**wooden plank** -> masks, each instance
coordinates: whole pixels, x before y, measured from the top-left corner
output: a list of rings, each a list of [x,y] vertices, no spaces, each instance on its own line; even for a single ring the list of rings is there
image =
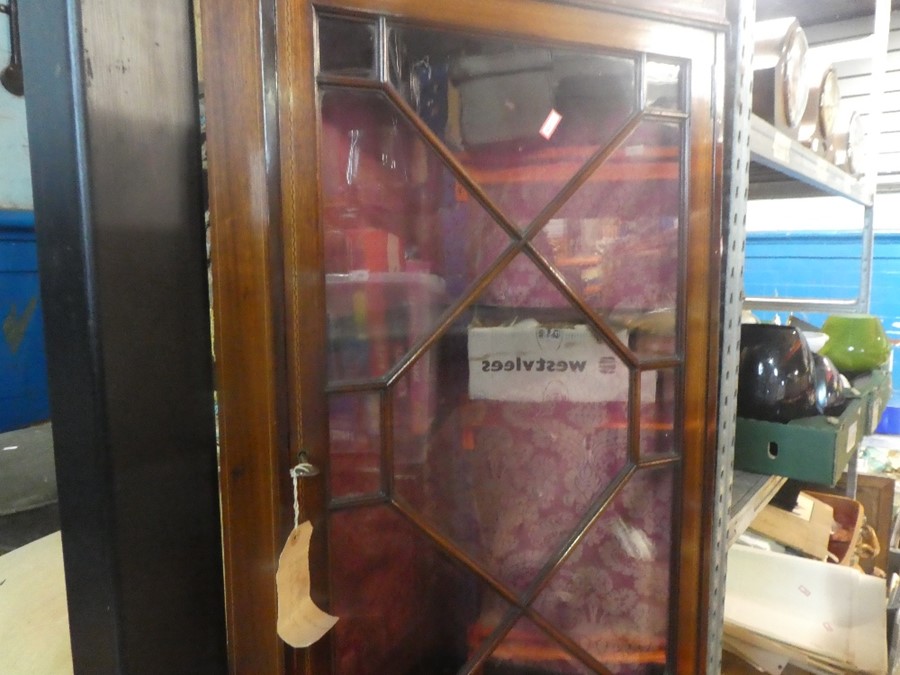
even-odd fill
[[[69,635],[69,625],[60,532],[55,532],[0,557],[0,653],[5,673],[25,673],[65,675],[74,672]]]
[[[828,548],[833,518],[833,510],[831,506],[807,494],[806,499],[811,501],[811,511],[809,520],[799,516],[792,512],[770,504],[765,506],[759,514],[752,522],[749,529],[814,558],[825,561],[828,556]]]

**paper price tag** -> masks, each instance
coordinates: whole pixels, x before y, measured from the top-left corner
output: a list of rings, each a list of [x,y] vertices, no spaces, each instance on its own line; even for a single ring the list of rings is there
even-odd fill
[[[773,143],[773,156],[778,160],[784,162],[790,162],[792,143],[790,138],[779,132],[775,132]]]
[[[277,604],[277,634],[289,645],[296,648],[305,648],[321,639],[336,623],[338,618],[324,612],[316,606],[310,595],[309,549],[313,526],[307,521],[297,526],[290,534],[281,553],[276,574]]]

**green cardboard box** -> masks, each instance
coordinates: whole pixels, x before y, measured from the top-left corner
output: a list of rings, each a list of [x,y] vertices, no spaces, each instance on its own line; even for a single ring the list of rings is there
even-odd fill
[[[874,432],[880,421],[892,393],[892,381],[890,369],[876,369],[870,373],[856,377],[852,382],[854,388],[858,391],[865,402],[865,409],[863,418],[865,430],[864,436]]]
[[[862,395],[851,401],[839,417],[815,416],[794,420],[785,424],[738,417],[736,427],[735,468],[761,474],[778,475],[832,487],[839,479],[865,433],[866,417],[869,410],[867,398]]]

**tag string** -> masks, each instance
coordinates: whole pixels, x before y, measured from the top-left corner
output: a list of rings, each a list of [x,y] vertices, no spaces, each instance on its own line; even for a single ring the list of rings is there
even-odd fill
[[[293,523],[295,530],[299,524],[300,509],[299,502],[299,488],[298,486],[299,478],[295,476],[293,470],[291,472],[292,479],[291,479],[293,491],[293,511],[294,519]]]
[[[319,471],[316,466],[308,462],[306,452],[299,453],[299,463],[290,469],[293,497],[294,528],[298,527],[300,516],[299,491],[299,481],[303,478],[309,478],[318,475]]]

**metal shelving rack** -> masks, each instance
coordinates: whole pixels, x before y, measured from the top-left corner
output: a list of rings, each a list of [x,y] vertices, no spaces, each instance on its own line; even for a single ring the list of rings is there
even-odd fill
[[[871,181],[864,178],[856,178],[805,147],[757,116],[751,115],[749,138],[751,157],[749,199],[765,199],[795,197],[838,196],[864,206],[861,243],[859,295],[852,300],[784,297],[776,298],[747,297],[742,305],[747,309],[764,310],[808,311],[821,313],[838,312],[865,313],[870,309],[872,260],[874,244],[874,189]]]
[[[856,178],[810,150],[755,115],[750,116],[749,148],[750,158],[748,199],[763,198],[836,196],[848,199],[865,207],[862,233],[863,245],[860,266],[860,294],[855,300],[840,300],[801,298],[745,298],[742,306],[749,309],[830,312],[867,312],[869,307],[871,280],[871,263],[874,240],[873,217],[874,190],[868,180]],[[728,545],[734,541],[777,491],[771,476],[763,476],[735,470],[733,474],[732,500],[729,514]],[[856,458],[854,454],[848,469],[848,494],[855,494]]]
[[[868,312],[871,286],[871,262],[874,239],[874,180],[855,178],[751,113],[753,28],[757,13],[757,0],[734,0],[729,3],[729,20],[735,28],[728,50],[725,130],[726,150],[725,160],[726,178],[723,210],[724,236],[722,354],[719,394],[717,501],[715,505],[715,561],[710,596],[710,634],[708,675],[720,672],[726,559],[729,548],[786,481],[783,477],[754,474],[733,469],[740,325],[742,309],[830,312]],[[860,294],[854,301],[804,298],[744,298],[743,285],[747,201],[754,199],[818,196],[840,196],[863,206],[863,249],[860,262]],[[873,87],[882,86],[890,11],[890,0],[875,0],[874,31],[880,31],[875,42],[884,52],[873,57]],[[855,455],[849,467],[848,493],[855,493]],[[869,131],[877,138],[877,114]],[[874,96],[873,110],[877,109],[878,97]]]
[[[856,178],[788,136],[756,115],[751,115],[749,140],[751,157],[749,199],[756,199],[807,196],[841,196],[867,207],[872,207],[874,193],[871,184],[867,181]]]
[[[821,298],[744,298],[742,308],[764,310],[865,313],[869,310],[871,283],[871,265],[874,241],[874,180],[869,176],[857,178],[807,148],[759,117],[750,114],[746,138],[749,154],[747,199],[830,196],[842,197],[863,206],[862,245],[860,264],[860,292],[855,300],[840,300]],[[741,533],[741,523],[749,524],[748,515],[759,511],[778,490],[772,491],[770,477],[734,471],[731,504],[729,514],[729,543]],[[855,455],[848,468],[848,494],[855,494]],[[887,31],[889,19],[875,15],[875,29]],[[889,7],[881,6],[876,12],[889,12]],[[873,72],[873,82],[879,82],[878,74]],[[741,231],[738,236],[746,238],[746,231]],[[890,4],[877,0],[879,5]],[[879,66],[873,62],[873,70]],[[887,42],[885,33],[883,43]]]
[[[747,297],[743,304],[744,308],[755,310],[865,313],[869,311],[871,292],[871,265],[874,243],[875,162],[870,159],[871,172],[862,177],[855,177],[818,155],[755,115],[751,115],[746,143],[750,146],[751,161],[749,165],[749,199],[765,199],[795,197],[836,196],[846,199],[863,206],[862,231],[862,246],[859,271],[859,293],[855,299],[804,298],[781,297],[777,298]],[[890,28],[890,0],[873,0],[871,104],[867,119],[869,151],[875,153],[880,127],[880,108]]]

